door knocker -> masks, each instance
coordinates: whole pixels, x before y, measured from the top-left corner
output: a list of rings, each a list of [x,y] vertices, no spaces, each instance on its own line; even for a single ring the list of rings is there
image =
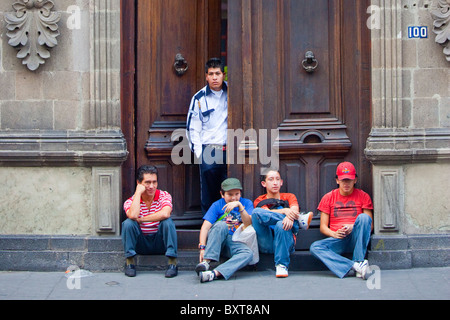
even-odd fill
[[[174,67],[175,71],[178,76],[182,76],[183,75],[187,72],[188,68],[188,64],[186,60],[181,54],[182,53],[178,53],[175,58]]]
[[[305,58],[302,62],[302,65],[306,72],[311,73],[315,72],[319,64],[313,52],[311,51],[307,51],[305,54]]]

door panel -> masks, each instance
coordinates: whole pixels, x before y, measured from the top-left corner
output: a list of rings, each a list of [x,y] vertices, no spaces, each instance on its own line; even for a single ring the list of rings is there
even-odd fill
[[[334,62],[333,48],[335,23],[335,7],[327,0],[309,0],[303,1],[290,0],[285,2],[286,17],[284,30],[288,46],[285,51],[284,68],[287,73],[287,80],[286,84],[287,96],[291,98],[286,100],[286,106],[289,114],[329,114],[333,103],[330,99],[330,80],[333,76],[332,69]],[[319,63],[317,71],[312,74],[305,72],[298,62],[304,60],[304,54],[308,51],[312,51]]]
[[[336,165],[343,160],[353,161],[358,171],[358,186],[372,194],[370,164],[364,157],[364,149],[371,125],[370,76],[370,30],[366,27],[368,0],[227,0],[228,18],[227,44],[229,128],[248,130],[278,129],[279,137],[275,145],[278,149],[280,171],[284,179],[283,191],[296,194],[303,210],[315,210],[321,197],[335,187],[334,177]],[[155,163],[160,169],[160,188],[169,191],[174,198],[174,218],[178,226],[192,226],[201,222],[198,165],[174,165],[170,158],[174,143],[171,139],[172,131],[184,127],[190,99],[195,92],[205,85],[203,65],[208,58],[220,55],[221,0],[137,0],[135,9],[136,23],[135,43],[136,61],[135,106],[124,109],[133,111],[123,116],[134,116],[135,130],[130,141],[136,167],[145,163]],[[260,184],[260,171],[262,164],[229,164],[229,176],[240,178],[244,186],[244,196],[253,199],[264,192]],[[175,56],[179,53],[186,59],[189,69],[181,77],[174,72]],[[306,72],[302,64],[308,51],[312,51],[319,65],[313,73]],[[254,141],[238,142],[228,152],[238,154],[238,148],[254,147]],[[270,138],[266,147],[272,147]]]
[[[136,97],[137,101],[136,114],[136,167],[149,163],[156,165],[159,170],[159,188],[170,192],[174,200],[173,218],[177,226],[188,226],[201,224],[201,215],[199,193],[199,178],[198,165],[190,164],[174,165],[171,160],[171,153],[174,143],[171,139],[173,131],[184,128],[191,98],[201,88],[205,85],[204,64],[210,56],[220,56],[220,0],[138,0],[137,5],[136,60]],[[175,66],[178,57],[180,57],[180,69],[188,69],[183,73],[177,74]]]
[[[360,179],[358,185],[371,192],[370,164],[364,158],[364,147],[370,128],[370,99],[366,98],[370,88],[369,72],[370,60],[369,31],[365,25],[365,12],[369,1],[329,0],[285,0],[281,1],[265,0],[229,0],[229,42],[234,44],[228,51],[230,90],[229,99],[230,127],[248,129],[279,129],[279,138],[276,144],[280,162],[280,171],[284,180],[283,191],[297,194],[302,209],[315,211],[322,196],[336,186],[334,180],[336,164],[344,160],[352,161],[356,165]],[[263,192],[259,182],[261,165],[246,164],[239,166],[229,166],[230,174],[243,179],[245,192],[250,196],[256,196]],[[314,72],[307,72],[302,65],[307,51],[312,51],[319,64]]]

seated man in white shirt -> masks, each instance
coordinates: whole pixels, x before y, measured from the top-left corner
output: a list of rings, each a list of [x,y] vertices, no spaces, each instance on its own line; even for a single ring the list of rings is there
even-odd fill
[[[205,214],[211,205],[220,198],[220,184],[227,178],[226,149],[228,123],[227,92],[227,85],[224,81],[224,66],[221,60],[217,58],[212,58],[206,64],[205,68],[207,85],[195,94],[191,101],[189,112],[187,118],[187,135],[191,149],[194,153],[197,159],[196,163],[200,163],[201,205],[203,214]]]

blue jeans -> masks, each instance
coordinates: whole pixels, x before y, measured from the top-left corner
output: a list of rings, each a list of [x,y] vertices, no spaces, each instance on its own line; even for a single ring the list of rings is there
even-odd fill
[[[172,219],[170,218],[160,221],[157,233],[148,235],[144,235],[142,232],[138,222],[130,219],[125,220],[122,224],[122,240],[124,247],[125,257],[127,258],[135,256],[136,254],[149,255],[155,255],[164,254],[168,257],[177,257],[177,235],[175,225]]]
[[[223,221],[218,221],[210,228],[208,235],[206,247],[204,254],[204,259],[216,261],[220,261],[221,252],[224,257],[229,257],[229,259],[215,268],[227,281],[235,272],[249,264],[253,258],[253,253],[247,245],[241,242],[233,241],[232,237],[229,233],[227,224]]]
[[[220,190],[221,184],[227,177],[226,152],[203,145],[202,150],[202,162],[200,165],[200,174],[201,196],[201,208],[204,216],[212,204],[216,201],[220,199]],[[214,163],[212,159],[216,159],[216,155],[222,162],[221,164]]]
[[[367,247],[370,239],[372,221],[371,217],[365,214],[360,214],[356,220],[351,233],[346,237],[342,239],[338,239],[330,237],[313,243],[310,248],[310,252],[319,259],[334,273],[340,278],[343,278],[350,270],[355,262],[360,262],[364,260],[367,251]],[[343,253],[353,253],[352,261],[341,255]]]
[[[281,264],[289,268],[290,260],[290,254],[295,251],[295,244],[294,235],[297,234],[299,227],[298,221],[295,221],[291,230],[284,230],[283,227],[282,221],[286,216],[280,213],[276,213],[260,208],[255,208],[252,213],[252,224],[256,232],[257,236],[259,250],[261,253],[274,254],[275,265]]]

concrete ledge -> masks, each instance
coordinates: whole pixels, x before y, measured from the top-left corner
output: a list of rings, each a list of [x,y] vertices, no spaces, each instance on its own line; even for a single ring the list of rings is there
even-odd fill
[[[117,236],[105,237],[85,236],[40,236],[0,235],[0,271],[66,271],[68,267],[74,266],[95,272],[123,272],[124,258],[121,238]],[[367,255],[371,265],[376,265],[383,269],[406,269],[420,267],[450,267],[450,235],[442,235],[385,236],[373,235],[371,243],[371,248]],[[198,239],[197,231],[190,231],[189,235],[180,241],[178,262],[180,270],[193,270],[198,261],[198,252],[193,245],[193,239]],[[327,268],[307,250],[297,250],[291,256],[291,262],[290,271],[306,271],[327,270]],[[164,255],[148,256],[142,256],[138,255],[136,259],[138,270],[164,270],[167,264],[167,259]],[[273,255],[260,254],[260,262],[256,265],[257,270],[274,269]],[[311,234],[311,240],[316,239],[317,234],[314,230]],[[306,241],[300,246],[307,247]]]
[[[121,238],[117,236],[106,237],[86,236],[42,236],[0,235],[0,270],[7,271],[66,271],[69,266],[77,266],[83,269],[99,272],[122,272],[124,265],[124,256]],[[198,231],[184,231],[178,231],[184,235],[180,235],[178,265],[181,270],[193,270],[198,262],[198,251],[195,247],[198,240]],[[326,270],[326,267],[306,250],[293,252],[291,259],[291,270]],[[166,268],[167,258],[162,255],[143,256],[137,255],[136,260],[137,270],[162,270]],[[256,268],[259,270],[274,269],[273,255],[260,254],[260,261]],[[311,239],[316,239],[316,232],[312,232]],[[300,244],[301,247],[306,246],[306,240]],[[249,267],[250,270],[256,267]]]
[[[367,141],[367,147],[365,151],[366,158],[374,164],[399,164],[425,162],[448,161],[450,158],[450,148],[448,148],[450,141],[450,130],[447,128],[429,128],[421,129],[399,128],[372,128],[371,132]]]
[[[73,236],[40,236],[2,235],[0,238],[0,270],[13,271],[64,271],[70,266],[74,265],[94,271],[119,271],[121,267],[119,266],[118,262],[123,265],[123,247],[120,237],[95,237]]]
[[[423,267],[446,267],[450,265],[450,234],[437,234],[435,235],[376,235],[372,236],[371,244],[371,248],[368,255],[370,264],[379,266],[382,269],[403,269]]]
[[[120,130],[54,131],[56,130],[0,130],[0,164],[4,166],[95,166],[103,165],[120,166],[126,159],[128,155],[125,138]]]

